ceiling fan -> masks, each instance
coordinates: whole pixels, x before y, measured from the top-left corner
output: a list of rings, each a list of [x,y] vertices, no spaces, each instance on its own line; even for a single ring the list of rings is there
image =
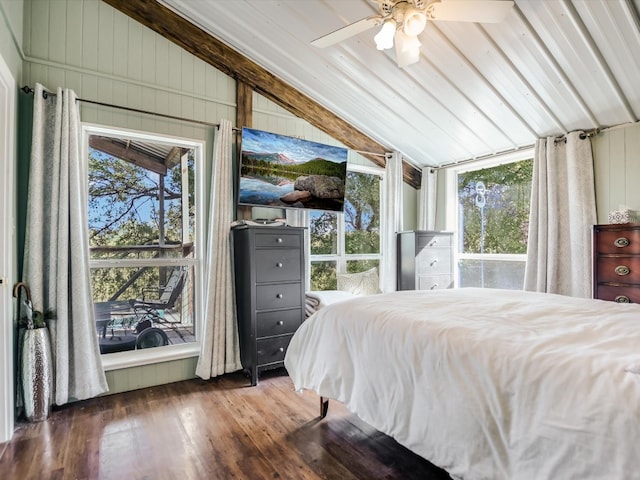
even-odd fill
[[[402,68],[419,61],[421,44],[417,36],[425,29],[427,20],[472,22],[483,23],[500,23],[507,15],[515,2],[509,0],[370,0],[377,4],[378,14],[357,21],[312,41],[311,45],[320,48],[328,47],[372,28],[383,25],[374,38],[378,51],[395,47],[398,67]]]

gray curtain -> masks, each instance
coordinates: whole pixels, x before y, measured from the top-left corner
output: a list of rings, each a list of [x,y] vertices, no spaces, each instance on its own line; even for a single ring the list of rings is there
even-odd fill
[[[29,184],[23,279],[31,288],[34,309],[44,312],[49,324],[52,347],[54,384],[53,401],[59,405],[96,396],[108,390],[99,351],[90,281],[88,237],[87,191],[88,187],[87,164],[80,156],[80,122],[75,93],[71,90],[58,88],[57,93],[44,98],[42,85],[37,83],[34,94],[33,129]]]
[[[385,187],[384,216],[385,220],[383,228],[383,245],[382,266],[380,274],[382,281],[381,287],[384,292],[391,292],[397,289],[396,273],[397,257],[396,249],[397,241],[397,233],[403,230],[403,214],[402,191],[403,184],[402,161],[402,155],[397,151],[386,157],[385,178]]]
[[[234,217],[234,206],[232,182],[233,175],[232,160],[232,126],[229,121],[222,119],[215,137],[213,158],[206,255],[204,310],[204,324],[202,346],[196,369],[196,376],[206,379],[241,369],[234,291],[234,280],[232,270],[232,252],[230,238],[230,227]]]
[[[590,298],[592,294],[592,274],[591,229],[596,222],[594,175],[591,142],[582,132],[572,132],[562,139],[551,137],[538,140],[535,147],[527,259],[524,290],[553,293]]]

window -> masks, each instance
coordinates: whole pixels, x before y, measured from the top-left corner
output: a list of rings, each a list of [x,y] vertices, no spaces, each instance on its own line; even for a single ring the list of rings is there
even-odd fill
[[[351,166],[347,175],[344,213],[312,211],[310,215],[310,236],[311,290],[337,290],[337,272],[356,273],[375,267],[379,268],[381,255],[380,222],[381,175],[376,171],[362,167]]]
[[[516,161],[498,164],[485,164],[464,170],[460,168],[455,171],[457,225],[454,229],[457,233],[457,285],[461,287],[476,287],[518,289],[523,288],[528,236],[529,211],[533,163],[532,159],[519,157]]]
[[[201,143],[124,131],[85,127],[85,148],[88,164],[88,226],[92,288],[97,320],[96,331],[103,354],[160,346],[193,344],[197,340],[199,332],[198,322],[201,246],[198,236],[198,173],[203,147]]]

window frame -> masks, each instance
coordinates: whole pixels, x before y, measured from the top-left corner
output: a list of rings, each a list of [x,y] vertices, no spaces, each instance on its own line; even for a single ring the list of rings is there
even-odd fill
[[[203,300],[204,232],[205,193],[204,184],[204,161],[206,149],[205,141],[155,133],[82,122],[81,126],[82,132],[82,156],[88,162],[89,148],[89,135],[110,136],[153,143],[162,143],[194,149],[195,229],[193,240],[195,244],[193,252],[194,258],[139,259],[97,260],[89,259],[89,268],[134,267],[188,266],[194,269],[194,302],[193,306],[195,341],[190,343],[168,345],[163,347],[112,353],[101,355],[102,364],[105,371],[151,364],[194,357],[199,355],[201,347],[203,326],[202,316]],[[88,189],[88,167],[86,188]]]
[[[376,175],[380,177],[380,251],[376,254],[346,254],[345,227],[344,212],[336,212],[337,222],[337,235],[336,254],[312,254],[309,246],[309,252],[307,266],[307,270],[309,273],[308,284],[311,285],[311,266],[312,262],[336,262],[336,273],[347,273],[347,261],[370,260],[378,260],[378,265],[379,275],[384,259],[384,242],[386,241],[383,234],[386,221],[383,207],[386,196],[385,171],[384,168],[357,164],[347,164],[347,172],[351,172]],[[310,228],[310,224],[306,227]]]
[[[532,146],[510,152],[493,156],[483,159],[462,163],[445,168],[446,210],[446,219],[445,223],[446,229],[453,232],[454,249],[453,254],[454,260],[454,288],[458,287],[460,271],[459,266],[460,260],[514,261],[526,263],[527,254],[499,254],[459,253],[460,238],[459,219],[460,213],[458,199],[458,175],[462,173],[494,167],[510,163],[514,163],[534,158],[534,147]]]

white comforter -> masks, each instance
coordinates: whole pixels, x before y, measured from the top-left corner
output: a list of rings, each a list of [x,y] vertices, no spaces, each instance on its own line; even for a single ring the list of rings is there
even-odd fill
[[[640,478],[640,373],[640,339],[640,305],[626,304],[527,292],[464,288],[453,290],[396,292],[349,300],[325,307],[303,323],[293,337],[284,362],[296,389],[312,389],[320,395],[341,401],[365,421],[456,477],[465,479],[552,480],[628,480]]]

